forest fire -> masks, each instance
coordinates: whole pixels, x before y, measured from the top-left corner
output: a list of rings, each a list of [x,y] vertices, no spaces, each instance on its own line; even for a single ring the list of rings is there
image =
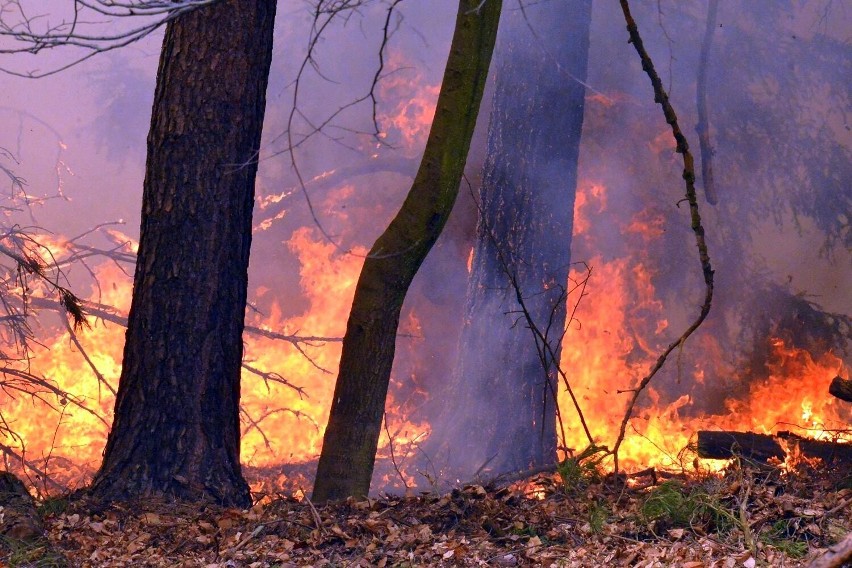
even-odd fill
[[[669,258],[684,239],[672,225],[674,194],[655,200],[648,197],[676,162],[671,134],[656,117],[629,124],[646,161],[659,161],[659,178],[641,179],[635,163],[620,164],[630,177],[608,162],[587,157],[581,163],[573,216],[573,259],[586,265],[571,272],[568,328],[559,363],[576,395],[594,443],[611,448],[617,437],[629,396],[697,304],[690,276],[672,276],[676,272],[698,271],[693,259]],[[328,184],[314,201],[325,223],[344,236],[335,244],[308,220],[282,240],[298,274],[299,294],[263,283],[252,291],[259,308],[248,309],[241,393],[242,462],[268,472],[289,464],[312,464],[321,450],[347,317],[366,250],[360,231],[373,231],[391,215],[395,201],[370,198],[370,190],[398,183],[401,170],[357,170],[350,180],[336,177],[347,168],[336,164],[308,180]],[[812,439],[835,440],[850,421],[850,412],[828,394],[828,382],[845,371],[843,359],[831,348],[789,337],[790,325],[763,329],[740,322],[716,326],[689,339],[642,394],[619,452],[620,469],[652,468],[689,469],[694,453],[684,453],[700,430],[727,430],[767,434],[790,428]],[[45,335],[23,366],[70,396],[44,390],[41,398],[17,395],[4,399],[2,415],[19,438],[8,437],[1,442],[42,472],[64,483],[83,484],[99,464],[111,417],[121,364],[125,330],[121,324],[130,305],[132,270],[106,262],[91,266],[99,284],[83,295],[94,305],[116,308],[112,322],[90,315],[90,328],[77,330],[73,338],[57,322],[44,322]],[[440,85],[429,81],[403,53],[391,51],[377,94],[383,100],[377,116],[382,144],[361,130],[354,146],[378,162],[395,150],[407,160],[417,158],[428,135]],[[436,416],[415,412],[447,376],[430,368],[430,361],[413,358],[392,379],[379,458],[393,459],[396,471],[382,471],[376,489],[397,486],[429,485],[436,480],[412,459],[432,433]],[[406,356],[432,339],[425,330],[438,328],[449,337],[458,332],[456,314],[439,314],[445,305],[430,298],[412,298],[399,335],[412,343],[398,352]],[[586,125],[593,147],[604,146],[608,115],[636,104],[635,96],[617,87],[586,92]],[[558,392],[562,456],[582,451],[589,443],[563,383]],[[259,196],[255,233],[273,234],[289,213],[287,199],[299,192],[291,187],[283,193]],[[74,253],[69,244],[57,237],[42,241],[60,262]],[[471,275],[476,261],[471,243],[465,242],[459,268]],[[138,244],[115,230],[102,231],[112,243],[128,242],[127,254],[137,253]],[[767,352],[759,365],[748,359],[755,349]],[[7,467],[18,468],[11,453],[5,454]],[[461,297],[463,289],[434,294]],[[703,462],[701,468],[716,469],[721,465]],[[443,316],[439,326],[430,320]]]
[[[852,250],[850,226],[848,90],[837,71],[847,64],[849,16],[830,3],[620,2],[621,14],[591,0],[524,4],[471,0],[455,2],[212,2],[149,3],[128,10],[99,0],[68,16],[38,1],[49,14],[33,18],[22,2],[0,12],[4,89],[0,157],[0,565],[489,565],[780,565],[836,568],[852,560],[852,304],[847,289]]]
[[[308,302],[303,313],[285,318],[276,299],[268,313],[250,311],[247,324],[260,332],[247,332],[242,392],[242,462],[270,472],[281,465],[313,461],[320,451],[340,348],[348,308],[365,250],[344,254],[309,229],[298,230],[286,245],[298,256],[301,285]],[[729,376],[727,390],[714,405],[706,405],[688,392],[673,397],[652,383],[631,421],[619,455],[621,467],[628,470],[648,467],[689,469],[693,454],[683,454],[699,429],[771,433],[788,427],[815,439],[834,440],[850,414],[828,395],[828,384],[842,366],[842,360],[828,352],[817,358],[779,338],[767,338],[771,354],[766,375]],[[659,299],[653,283],[654,273],[641,253],[607,260],[598,255],[586,261],[592,273],[572,272],[573,282],[588,278],[587,297],[568,298],[571,305],[579,302],[575,320],[570,323],[561,363],[580,402],[581,410],[597,445],[612,446],[624,415],[625,399],[654,361],[662,333],[669,327],[664,303]],[[76,331],[79,346],[64,333],[36,348],[31,359],[32,373],[55,380],[59,388],[75,395],[64,400],[45,393],[43,401],[19,396],[4,404],[4,416],[25,443],[21,453],[29,463],[65,484],[82,485],[98,464],[108,428],[120,369],[124,327],[92,316],[89,328]],[[399,474],[408,488],[424,482],[415,471],[406,471],[403,464],[429,435],[429,423],[411,421],[408,408],[396,402],[392,391],[379,455],[389,459],[392,450],[400,472],[383,474],[380,485],[399,485]],[[124,314],[130,301],[131,277],[113,263],[97,266],[98,286],[87,299],[100,306],[112,306]],[[678,384],[701,383],[733,371],[719,359],[720,345],[710,336],[699,338],[703,354],[676,369]],[[568,395],[562,388],[559,401],[566,439],[559,444],[576,452],[588,445]],[[586,216],[590,206],[606,208],[606,190],[599,184],[584,184],[577,200],[576,218],[580,238],[591,223]],[[643,211],[625,224],[627,233],[640,235],[639,243],[661,236],[660,219]],[[50,244],[52,252],[60,259],[68,247],[58,240]],[[275,337],[284,333],[298,336],[305,331],[310,335],[293,343]],[[415,306],[408,329],[418,330]],[[722,466],[704,461],[701,469],[714,470]],[[5,439],[2,444],[16,448],[17,440]],[[287,486],[286,476],[272,483]],[[258,290],[259,299],[271,291]],[[7,454],[6,465],[15,465]]]

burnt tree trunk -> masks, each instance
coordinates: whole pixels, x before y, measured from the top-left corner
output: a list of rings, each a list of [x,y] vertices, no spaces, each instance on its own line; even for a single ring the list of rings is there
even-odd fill
[[[343,343],[340,366],[314,487],[313,498],[318,501],[368,495],[389,383],[401,307],[414,276],[443,229],[457,196],[487,77],[501,9],[501,0],[460,0],[454,33],[433,121],[422,160],[411,188],[400,210],[370,250],[359,277]]]
[[[479,194],[480,214],[458,361],[450,390],[449,405],[433,431],[429,445],[435,464],[448,465],[451,471],[465,477],[484,469],[496,474],[554,462],[556,455],[556,423],[554,397],[557,383],[556,372],[566,320],[565,294],[568,278],[580,139],[582,127],[591,17],[591,0],[528,4],[524,10],[505,11],[495,55],[496,83],[488,134],[486,160]],[[515,294],[519,291],[531,320],[552,348],[549,352],[531,330]]]
[[[95,477],[91,491],[98,497],[110,500],[153,495],[242,506],[250,504],[249,489],[242,476],[239,459],[239,419],[240,371],[255,179],[272,45],[276,0],[228,0],[182,15],[168,25],[161,54],[149,137],[139,251],[113,426],[106,446],[103,464]]]

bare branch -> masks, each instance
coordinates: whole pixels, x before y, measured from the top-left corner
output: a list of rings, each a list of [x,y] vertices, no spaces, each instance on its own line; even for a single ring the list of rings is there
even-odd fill
[[[685,137],[680,129],[674,109],[641,39],[636,23],[632,17],[627,0],[620,0],[630,39],[640,57],[643,69],[651,80],[656,102],[661,105],[666,121],[671,127],[673,136],[676,142],[676,151],[682,155],[684,166],[682,175],[686,188],[686,200],[690,206],[691,226],[695,236],[705,284],[705,297],[698,316],[679,338],[670,344],[658,358],[647,376],[643,378],[633,393],[620,426],[619,434],[612,450],[614,458],[614,470],[618,472],[618,450],[624,438],[627,424],[632,416],[633,409],[639,396],[664,364],[668,356],[674,349],[683,345],[688,338],[705,320],[711,307],[714,289],[714,271],[711,265],[702,223],[698,208],[697,197],[694,184],[695,180],[694,160]]]
[[[27,0],[1,0],[0,5],[0,55],[36,54],[48,50],[72,48],[75,53],[82,51],[84,55],[74,55],[69,62],[46,70],[17,71],[6,67],[0,67],[0,71],[12,75],[29,78],[40,78],[60,72],[89,59],[96,55],[129,45],[145,37],[177,17],[196,9],[211,5],[222,0],[128,0],[124,1],[102,0],[74,0],[64,15],[57,9],[59,21],[55,24],[56,13],[51,13],[54,22],[45,14],[31,15]],[[130,27],[116,26],[116,22],[134,20]]]

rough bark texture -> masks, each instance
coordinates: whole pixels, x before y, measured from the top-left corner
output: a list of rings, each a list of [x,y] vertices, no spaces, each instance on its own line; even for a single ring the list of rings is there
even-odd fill
[[[429,444],[433,462],[466,479],[480,469],[496,474],[554,462],[556,455],[555,406],[556,372],[566,320],[565,293],[568,277],[580,138],[582,129],[592,1],[588,0],[528,4],[524,11],[508,10],[504,12],[495,58],[496,87],[491,113],[482,186],[479,191],[480,217],[458,359],[447,410],[437,423]],[[516,281],[532,321],[549,342],[556,360],[541,347],[521,312],[509,275]]]
[[[229,0],[188,13],[168,25],[163,45],[149,136],[140,243],[113,428],[109,435],[103,464],[92,485],[94,495],[110,500],[152,495],[243,506],[250,503],[249,489],[241,474],[239,459],[239,383],[256,165],[255,154],[259,147],[272,45],[276,0]]]
[[[395,350],[395,344],[400,312],[407,291],[418,269],[442,230],[456,199],[487,76],[501,9],[501,0],[460,0],[454,34],[432,125],[420,167],[406,199],[397,215],[372,247],[359,277],[343,343],[340,367],[312,497],[320,501],[368,494]]]

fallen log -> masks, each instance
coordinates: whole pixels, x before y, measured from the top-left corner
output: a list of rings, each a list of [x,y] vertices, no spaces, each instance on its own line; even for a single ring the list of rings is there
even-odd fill
[[[779,442],[772,436],[747,432],[725,431],[698,431],[698,457],[710,459],[729,459],[735,457],[744,457],[758,461],[766,461],[772,458],[783,460],[786,455]]]
[[[829,393],[834,396],[844,401],[852,403],[852,380],[844,379],[838,376],[831,381],[829,388]]]
[[[829,464],[852,463],[852,444],[837,442],[814,440],[783,431],[774,436],[747,432],[725,431],[699,431],[697,437],[697,453],[700,458],[711,459],[727,459],[738,457],[763,462],[773,458],[783,461],[787,456],[787,452],[779,440],[783,440],[790,451],[796,451],[807,458],[819,458]]]
[[[782,431],[778,433],[778,437],[787,441],[788,445],[796,447],[801,454],[807,457],[813,458],[814,457],[822,459],[825,463],[852,463],[852,444],[818,440],[811,439],[802,437],[790,432]]]

